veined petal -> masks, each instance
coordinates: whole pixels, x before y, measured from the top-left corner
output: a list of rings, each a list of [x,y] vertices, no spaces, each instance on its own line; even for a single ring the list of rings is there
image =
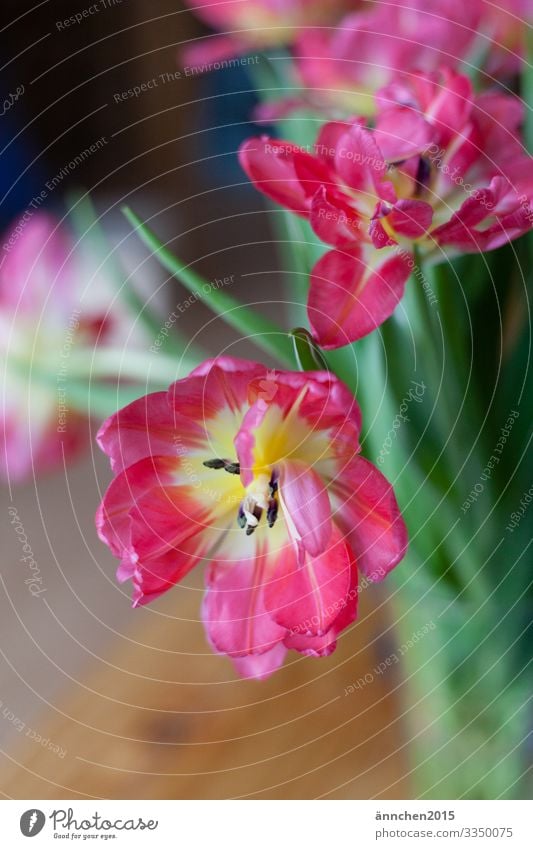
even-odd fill
[[[280,642],[268,651],[261,654],[256,654],[240,657],[231,657],[233,664],[238,674],[244,678],[252,678],[258,680],[264,680],[269,677],[282,666],[287,653],[287,649],[284,644]]]
[[[204,532],[195,534],[180,542],[179,550],[172,548],[151,557],[135,561],[130,574],[123,572],[123,578],[127,579],[131,577],[133,585],[132,606],[136,607],[151,603],[164,593],[170,590],[178,583],[196,566],[209,555],[215,540],[214,536],[207,528]]]
[[[345,183],[352,189],[366,193],[371,197],[377,193],[378,186],[385,174],[387,165],[372,133],[355,123],[338,141],[335,158],[335,165],[337,172]]]
[[[234,450],[233,440],[249,403],[248,388],[253,379],[267,373],[265,367],[257,363],[244,361],[229,357],[221,357],[207,361],[192,371],[188,377],[173,384],[168,391],[168,404],[180,417],[193,423],[193,433],[202,432],[202,437],[196,443],[203,446],[204,459],[219,457],[225,459],[233,459]],[[184,446],[191,442],[185,428],[184,435]]]
[[[284,640],[284,644],[287,648],[295,650],[307,656],[320,657],[328,656],[335,650],[338,635],[354,621],[357,614],[359,589],[357,570],[354,558],[352,561],[350,588],[347,596],[340,608],[340,612],[329,629],[325,634],[316,636],[299,633],[292,631],[288,633]]]
[[[435,137],[435,131],[419,112],[411,108],[399,106],[390,108],[379,114],[376,122],[375,137],[380,150],[387,163],[394,163],[403,161],[415,155],[424,153]]]
[[[131,534],[131,546],[138,558],[142,561],[159,555],[171,549],[179,554],[180,546],[187,539],[208,529],[214,530],[215,510],[213,503],[208,499],[202,499],[197,490],[190,486],[163,486],[153,489],[137,499],[130,511],[132,525]],[[221,523],[226,512],[219,519],[218,531],[222,535],[229,523],[224,528]]]
[[[271,371],[266,379],[254,380],[250,385],[250,397],[254,402],[244,417],[235,439],[235,447],[241,468],[241,478],[244,486],[249,486],[255,474],[266,474],[266,468],[278,469],[286,459],[297,458],[307,462],[308,466],[319,465],[321,461],[340,452],[359,450],[359,436],[361,425],[361,415],[356,400],[340,380],[328,372],[285,373]]]
[[[354,242],[365,240],[366,236],[365,230],[367,226],[367,222],[358,209],[348,203],[347,199],[338,193],[333,193],[322,186],[314,195],[311,206],[310,222],[315,233],[325,242],[339,248],[350,248]]]
[[[332,532],[331,510],[328,493],[323,481],[314,469],[297,460],[286,460],[281,464],[279,483],[279,496],[284,512],[284,517],[292,539],[298,548],[301,544],[313,558],[326,551]]]
[[[407,531],[396,500],[393,489],[381,472],[363,457],[358,456],[347,462],[330,484],[335,523],[339,525],[348,538],[355,553],[360,571],[372,580],[381,580],[397,565],[404,556],[407,548]]]
[[[307,215],[308,207],[307,194],[300,181],[295,170],[295,155],[301,153],[300,148],[292,142],[278,140],[264,136],[246,140],[239,149],[239,161],[244,171],[257,188],[270,198],[297,213],[301,215]]]
[[[205,433],[199,424],[190,417],[179,414],[169,406],[167,392],[156,392],[143,397],[133,402],[110,417],[102,426],[97,435],[97,441],[101,449],[109,456],[113,471],[117,473],[141,459],[152,455],[175,457],[179,456],[181,447],[191,448],[202,444],[205,439]]]
[[[392,314],[403,295],[405,284],[410,274],[412,258],[408,252],[385,248],[381,251],[369,251],[364,253],[361,246],[348,251],[331,251],[318,261],[312,272],[308,304],[309,323],[319,344],[326,349],[341,347],[372,332]]]
[[[303,561],[299,562],[293,544],[287,544],[276,550],[276,564],[265,590],[265,606],[274,620],[290,632],[300,635],[323,635],[329,630],[345,604],[350,586],[350,576],[353,557],[348,545],[338,529],[334,527],[328,549],[314,558],[306,552]]]
[[[252,549],[251,556],[226,566],[216,564],[209,570],[207,589],[202,610],[202,616],[210,640],[217,651],[235,657],[244,657],[267,652],[283,640],[286,631],[271,618],[265,607],[264,597],[265,585],[268,580],[269,564],[269,555],[267,550],[258,548],[250,540]]]
[[[115,477],[108,488],[96,514],[96,526],[100,539],[109,546],[115,556],[124,557],[131,549],[131,522],[130,511],[138,499],[147,492],[162,486],[174,484],[180,479],[179,462],[174,458],[154,456],[145,458],[130,466]]]

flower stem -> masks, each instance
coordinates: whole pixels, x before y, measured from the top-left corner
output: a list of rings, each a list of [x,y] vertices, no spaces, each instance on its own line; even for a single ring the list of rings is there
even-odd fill
[[[131,209],[124,207],[123,211],[126,218],[135,229],[142,241],[153,253],[161,264],[192,293],[224,321],[263,350],[286,366],[294,367],[294,359],[291,342],[287,333],[276,324],[248,307],[241,304],[227,293],[216,288],[173,255]]]

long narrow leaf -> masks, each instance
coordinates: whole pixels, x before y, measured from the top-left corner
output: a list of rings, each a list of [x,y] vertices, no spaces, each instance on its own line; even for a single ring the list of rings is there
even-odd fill
[[[162,265],[194,295],[227,323],[266,352],[286,365],[294,367],[294,360],[289,335],[274,323],[239,302],[226,292],[217,289],[189,267],[185,265],[166,248],[152,230],[146,226],[130,208],[124,206],[123,211],[126,218],[134,228],[147,248],[152,251]]]

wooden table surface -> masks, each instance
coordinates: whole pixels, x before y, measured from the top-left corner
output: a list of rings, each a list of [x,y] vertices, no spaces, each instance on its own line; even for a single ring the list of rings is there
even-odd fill
[[[398,703],[387,691],[399,681],[390,674],[376,677],[372,684],[345,696],[345,689],[377,664],[375,636],[383,629],[384,610],[369,613],[370,599],[363,601],[362,620],[342,637],[338,650],[331,658],[318,660],[291,655],[284,669],[265,683],[237,680],[228,661],[210,653],[197,618],[201,587],[200,583],[169,594],[155,610],[134,611],[131,631],[123,630],[116,642],[41,713],[37,725],[41,739],[16,733],[2,758],[1,792],[11,798],[252,798],[404,798],[409,796]]]

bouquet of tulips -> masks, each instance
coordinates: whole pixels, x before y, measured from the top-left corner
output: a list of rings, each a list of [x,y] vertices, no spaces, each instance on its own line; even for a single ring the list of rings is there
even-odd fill
[[[117,579],[132,582],[134,606],[149,604],[203,563],[207,586],[201,614],[212,649],[230,658],[239,675],[261,679],[276,673],[290,651],[316,659],[330,655],[357,627],[358,598],[370,583],[385,582],[393,638],[410,649],[402,655],[408,687],[403,689],[417,796],[432,798],[515,798],[529,794],[533,607],[530,503],[533,498],[530,442],[533,405],[530,313],[533,253],[533,122],[528,97],[533,91],[527,0],[508,0],[504,8],[486,0],[359,0],[187,0],[189,5],[214,31],[182,47],[179,62],[206,70],[233,67],[252,54],[258,59],[245,65],[257,96],[256,129],[237,152],[243,175],[257,190],[258,206],[266,201],[285,274],[284,314],[278,322],[206,281],[177,258],[131,208],[124,212],[136,235],[171,275],[258,350],[254,362],[223,354],[204,361],[193,343],[136,292],[128,279],[115,291],[97,268],[80,267],[68,226],[39,213],[6,235],[0,285],[4,367],[2,470],[10,482],[69,459],[82,443],[87,415],[99,421],[98,444],[110,460],[113,478],[96,514],[97,533],[119,561]],[[72,203],[72,221],[93,238],[105,239],[85,197]]]

